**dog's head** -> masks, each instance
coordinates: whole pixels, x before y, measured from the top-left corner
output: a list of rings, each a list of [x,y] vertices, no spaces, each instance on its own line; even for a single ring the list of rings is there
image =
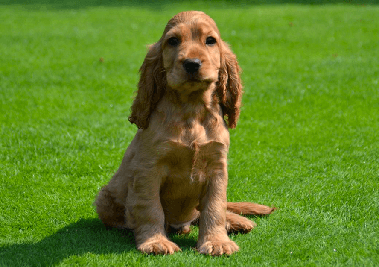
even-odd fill
[[[137,95],[132,106],[132,112],[129,118],[130,122],[134,123],[140,128],[144,129],[148,127],[150,114],[154,109],[167,88],[177,91],[182,94],[190,94],[191,92],[215,88],[223,113],[227,118],[229,127],[234,129],[238,120],[242,93],[242,86],[239,74],[240,70],[235,56],[231,51],[226,43],[221,39],[220,34],[215,22],[203,12],[191,11],[177,14],[167,24],[162,36],[158,42],[150,46],[143,64],[140,70],[141,75],[138,87]]]

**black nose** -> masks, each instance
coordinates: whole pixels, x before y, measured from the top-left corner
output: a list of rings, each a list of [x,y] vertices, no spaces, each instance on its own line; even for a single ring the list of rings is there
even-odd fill
[[[199,69],[201,66],[201,61],[199,59],[195,58],[193,59],[188,59],[184,60],[183,65],[183,66],[187,73],[192,74],[196,73]]]

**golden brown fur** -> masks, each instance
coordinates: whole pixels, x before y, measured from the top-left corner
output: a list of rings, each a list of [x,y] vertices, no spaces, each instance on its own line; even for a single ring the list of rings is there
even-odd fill
[[[235,128],[239,117],[242,89],[236,57],[222,39],[214,21],[204,13],[193,11],[179,13],[169,21],[159,41],[150,47],[140,71],[141,75],[137,93],[129,120],[138,126],[139,130],[128,148],[117,172],[108,184],[101,189],[95,203],[99,217],[106,226],[133,229],[137,247],[142,253],[171,254],[181,249],[167,238],[167,230],[172,229],[187,233],[192,222],[198,221],[199,225],[198,252],[213,255],[231,254],[240,248],[227,236],[227,231],[249,232],[256,224],[237,214],[270,214],[273,209],[266,206],[250,203],[226,203],[227,179],[227,154],[229,147],[229,135],[228,128]]]

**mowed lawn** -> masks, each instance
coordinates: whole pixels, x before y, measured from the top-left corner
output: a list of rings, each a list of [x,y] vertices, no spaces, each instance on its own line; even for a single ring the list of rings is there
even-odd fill
[[[69,1],[60,3],[34,1],[0,1],[0,266],[72,266],[316,266],[379,266],[379,6],[357,1],[347,1],[332,5],[289,5],[285,4],[253,5],[204,2],[173,4],[168,2],[152,5],[114,1],[80,2]],[[120,164],[124,152],[136,132],[136,127],[127,121],[138,78],[138,70],[144,58],[147,45],[159,39],[166,23],[172,16],[183,10],[203,10],[215,19],[224,40],[229,43],[239,59],[245,91],[241,116],[237,129],[231,130],[228,201],[252,201],[280,208],[268,217],[251,217],[258,225],[250,234],[230,236],[240,247],[240,251],[229,257],[210,257],[196,253],[197,227],[187,236],[169,236],[182,248],[182,252],[167,256],[143,255],[136,250],[132,234],[113,230],[107,231],[98,219],[92,204],[101,186],[107,183]]]

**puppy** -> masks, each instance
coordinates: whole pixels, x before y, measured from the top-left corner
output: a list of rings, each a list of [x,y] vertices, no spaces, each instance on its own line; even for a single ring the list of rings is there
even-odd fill
[[[227,232],[248,232],[256,225],[251,221],[237,214],[271,214],[273,208],[252,203],[227,203],[227,155],[230,143],[228,128],[235,128],[239,117],[242,93],[242,86],[239,73],[240,69],[235,56],[221,37],[214,21],[203,12],[191,11],[177,14],[167,24],[159,41],[151,46],[141,67],[137,94],[132,106],[129,121],[137,125],[138,131],[125,154],[120,167],[109,183],[101,189],[95,202],[97,212],[101,220],[106,226],[133,229],[137,249],[144,253],[163,254],[171,254],[181,249],[166,237],[168,230],[173,229],[184,233],[188,232],[190,223],[199,222],[199,233],[197,248],[200,253],[214,255],[231,254],[239,250],[239,246],[228,238]]]

